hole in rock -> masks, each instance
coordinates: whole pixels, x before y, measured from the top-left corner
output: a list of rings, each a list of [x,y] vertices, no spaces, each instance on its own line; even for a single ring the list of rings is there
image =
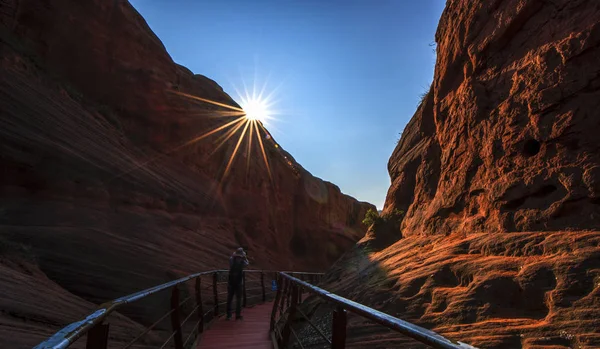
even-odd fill
[[[534,197],[544,197],[552,193],[557,190],[557,187],[553,185],[544,185],[537,191],[533,194],[531,195]]]
[[[510,201],[505,204],[504,207],[505,208],[509,210],[515,210],[517,209],[524,204],[526,197],[522,197]]]
[[[523,154],[528,157],[530,157],[534,156],[540,152],[541,146],[540,142],[534,139],[528,139],[524,144],[523,150]]]

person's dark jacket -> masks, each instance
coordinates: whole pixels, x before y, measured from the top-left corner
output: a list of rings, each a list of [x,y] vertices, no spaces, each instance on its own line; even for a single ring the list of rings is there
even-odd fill
[[[229,262],[230,266],[229,275],[229,285],[238,285],[242,283],[243,277],[243,269],[250,264],[249,263],[245,254],[240,254],[236,252],[230,257]]]

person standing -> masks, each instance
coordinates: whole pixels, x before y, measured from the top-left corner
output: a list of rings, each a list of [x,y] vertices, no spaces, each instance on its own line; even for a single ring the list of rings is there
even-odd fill
[[[229,271],[228,286],[227,309],[227,320],[230,320],[232,316],[232,305],[233,297],[236,296],[236,320],[242,320],[241,312],[243,289],[243,276],[244,268],[248,266],[249,264],[246,254],[242,247],[239,247],[232,255],[229,259]]]

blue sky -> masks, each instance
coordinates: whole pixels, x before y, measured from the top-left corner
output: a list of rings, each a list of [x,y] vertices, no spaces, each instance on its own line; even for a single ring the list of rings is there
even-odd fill
[[[343,192],[382,208],[390,182],[387,170],[387,162],[403,129],[416,109],[420,94],[426,91],[432,79],[435,56],[431,47],[438,21],[446,0],[270,0],[130,0],[162,41],[174,61],[214,80],[239,102],[234,89],[243,90],[243,80],[251,87],[253,81],[271,91],[279,87],[274,94],[278,113],[267,127],[281,146],[293,155],[300,164],[314,175],[338,185]]]

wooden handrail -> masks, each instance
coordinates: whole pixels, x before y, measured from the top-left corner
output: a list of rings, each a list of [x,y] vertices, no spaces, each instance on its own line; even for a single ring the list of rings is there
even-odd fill
[[[109,326],[103,323],[108,316],[121,307],[147,297],[171,289],[171,310],[160,319],[170,316],[173,331],[167,342],[174,339],[176,347],[182,347],[181,316],[180,309],[183,304],[178,302],[178,286],[191,280],[195,280],[195,294],[188,299],[194,298],[196,302],[193,312],[197,312],[198,325],[193,327],[197,334],[202,333],[204,329],[206,315],[213,311],[212,319],[216,318],[219,313],[218,284],[218,278],[220,274],[227,274],[229,270],[212,270],[194,274],[140,291],[102,304],[92,313],[83,319],[69,324],[41,343],[34,347],[34,349],[66,349],[78,339],[87,334],[87,349],[106,349],[108,340]],[[203,310],[201,280],[201,276],[212,276],[212,286],[214,298],[214,307],[205,314]],[[267,294],[264,281],[264,274],[269,273],[277,274],[277,271],[263,270],[247,270],[243,273],[255,274],[259,272],[262,291],[259,298],[264,302]],[[153,323],[125,347],[130,346],[148,333],[157,323]],[[292,275],[315,275],[319,273],[285,272]],[[246,297],[246,284],[244,281],[244,307],[247,299],[256,298],[256,296]],[[191,314],[187,314],[186,319],[190,318]]]
[[[340,349],[345,348],[346,332],[346,311],[356,314],[404,335],[412,338],[433,348],[448,349],[473,349],[474,347],[464,343],[452,341],[432,331],[366,306],[335,294],[292,276],[282,271],[279,278],[285,283],[286,287],[277,290],[282,293],[276,296],[273,313],[276,314],[276,309],[280,306],[280,321],[283,317],[286,299],[291,295],[291,304],[288,304],[288,314],[282,332],[284,336],[279,336],[279,341],[280,348],[284,348],[288,345],[290,326],[292,326],[296,311],[295,302],[299,289],[305,290],[334,305],[336,309],[333,314],[331,348]],[[277,319],[272,315],[271,328],[277,338]]]

